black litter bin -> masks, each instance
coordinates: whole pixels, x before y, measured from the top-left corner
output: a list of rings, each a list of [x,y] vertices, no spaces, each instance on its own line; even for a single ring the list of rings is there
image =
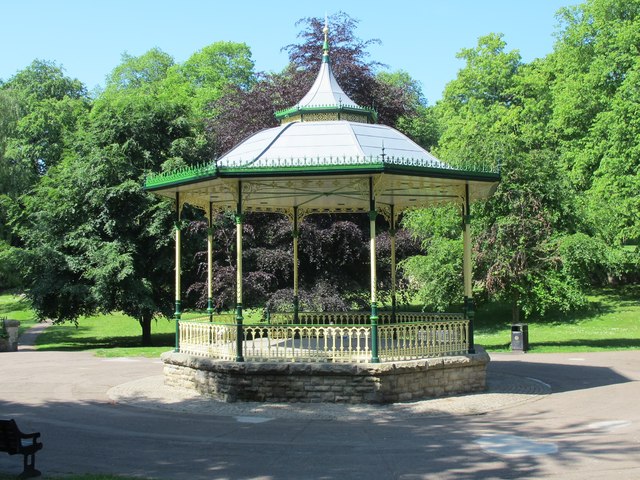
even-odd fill
[[[528,332],[528,325],[519,323],[517,324],[513,324],[511,328],[511,345],[512,351],[519,352],[524,352],[529,349]]]

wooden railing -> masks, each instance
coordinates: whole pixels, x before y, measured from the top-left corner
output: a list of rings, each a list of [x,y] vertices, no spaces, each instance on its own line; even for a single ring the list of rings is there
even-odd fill
[[[271,323],[247,324],[242,325],[242,355],[246,361],[321,362],[338,362],[361,363],[370,362],[372,356],[371,325],[363,319],[369,315],[361,312],[349,313],[304,313],[299,316],[299,324],[285,322],[289,317],[271,317]],[[460,314],[418,313],[395,313],[395,322],[390,324],[391,314],[384,313],[380,315],[381,323],[378,327],[378,353],[381,361],[396,361],[462,354],[468,352],[468,321]],[[203,317],[179,322],[179,351],[187,354],[231,361],[237,358],[237,326],[233,315],[217,316],[210,322],[208,317]],[[359,322],[345,325],[346,321]]]

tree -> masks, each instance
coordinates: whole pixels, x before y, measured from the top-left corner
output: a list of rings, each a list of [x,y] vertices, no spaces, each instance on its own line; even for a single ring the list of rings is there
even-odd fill
[[[138,166],[132,176],[130,160],[115,148],[95,149],[88,158],[70,158],[52,169],[35,188],[33,194],[23,197],[20,234],[25,243],[23,258],[29,296],[38,315],[56,321],[76,321],[80,316],[101,312],[121,311],[137,319],[141,324],[143,345],[150,344],[151,320],[159,314],[169,315],[171,308],[167,299],[171,297],[169,286],[171,275],[171,240],[168,234],[173,216],[168,205],[141,191],[139,180],[143,169]]]
[[[246,91],[252,86],[255,80],[254,65],[249,47],[244,43],[224,42],[220,41],[207,46],[195,53],[183,63],[174,66],[169,70],[166,82],[172,92],[176,91],[175,84],[183,84],[188,96],[192,99],[195,116],[202,120],[210,114],[209,105],[219,99],[229,89],[233,87]]]
[[[554,107],[551,123],[560,138],[561,157],[571,174],[572,181],[578,190],[586,193],[587,202],[584,214],[591,230],[610,244],[617,245],[640,240],[640,222],[637,213],[639,205],[637,192],[640,185],[639,166],[638,116],[640,71],[638,52],[640,44],[640,1],[590,0],[581,5],[561,10],[560,15],[563,28],[559,34],[554,54],[557,77],[553,85]]]
[[[552,308],[566,310],[580,306],[584,301],[580,286],[562,265],[558,239],[577,226],[571,186],[566,180],[551,141],[545,136],[546,126],[550,113],[550,100],[547,92],[548,64],[541,62],[523,66],[517,51],[508,52],[500,35],[494,34],[479,38],[477,48],[462,50],[458,56],[467,62],[456,78],[447,85],[443,99],[434,107],[442,130],[436,154],[452,164],[464,159],[482,159],[501,167],[502,180],[495,195],[484,203],[472,207],[476,288],[493,297],[509,301],[513,308],[513,320],[518,321],[522,310],[526,315],[541,314]],[[422,279],[431,303],[441,307],[451,303],[454,295],[462,294],[442,279],[459,276],[459,270],[447,271],[435,265],[444,263],[449,266],[455,261],[454,255],[460,251],[460,233],[450,236],[459,218],[448,217],[448,228],[442,227],[444,217],[423,212],[419,220],[434,232],[426,240],[430,258],[416,258],[405,262],[405,267],[414,277]]]
[[[73,134],[82,118],[89,112],[89,101],[86,90],[80,81],[65,76],[62,68],[53,63],[36,60],[28,67],[20,71],[1,87],[6,96],[13,98],[13,108],[17,113],[18,119],[12,130],[11,135],[6,139],[4,158],[15,166],[19,165],[31,176],[26,181],[30,186],[50,167],[58,163],[64,157],[67,137]]]
[[[603,152],[593,146],[591,131],[601,114],[607,114],[619,89],[627,80],[628,74],[638,67],[638,54],[640,19],[640,2],[636,0],[588,0],[582,4],[561,9],[558,16],[561,26],[551,60],[554,64],[555,79],[551,86],[554,101],[551,125],[559,138],[563,162],[571,173],[574,184],[582,191],[589,188]],[[596,138],[602,136],[602,129],[594,133]]]
[[[376,96],[379,103],[390,106],[395,104],[398,115],[395,122],[395,127],[427,150],[431,150],[437,143],[439,136],[439,128],[433,107],[427,107],[427,101],[422,92],[421,85],[403,70],[394,72],[378,72],[376,76]]]
[[[36,60],[0,86],[0,288],[13,287],[20,285],[19,271],[15,262],[15,248],[21,246],[21,239],[13,233],[9,219],[9,211],[14,208],[19,197],[29,191],[50,168],[60,162],[68,152],[68,141],[88,113],[90,103],[84,87],[79,81],[65,76],[62,68],[51,62]]]
[[[141,326],[143,344],[150,344],[152,319],[169,315],[173,309],[171,290],[173,274],[173,224],[175,217],[170,204],[142,190],[145,174],[180,165],[199,163],[209,157],[209,148],[203,134],[200,102],[215,89],[250,79],[252,66],[246,48],[226,44],[201,52],[184,65],[176,65],[170,56],[156,48],[138,57],[124,55],[122,63],[113,70],[104,89],[95,100],[89,114],[64,143],[65,156],[60,162],[48,168],[31,193],[22,197],[20,207],[13,209],[12,218],[25,245],[21,258],[26,272],[28,293],[39,316],[61,321],[76,321],[80,316],[96,312],[120,311],[137,319]],[[216,55],[231,65],[227,71],[220,69],[213,78]],[[190,251],[190,241],[186,239],[186,251]]]
[[[408,280],[410,289],[416,299],[423,303],[425,309],[432,311],[442,311],[460,303],[463,294],[462,269],[462,253],[460,210],[451,204],[423,210],[412,210],[405,213],[402,223],[404,228],[420,243],[420,252],[414,252],[399,264],[400,269]]]

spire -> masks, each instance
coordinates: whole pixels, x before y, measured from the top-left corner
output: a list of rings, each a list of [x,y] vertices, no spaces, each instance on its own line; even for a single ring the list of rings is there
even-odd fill
[[[373,109],[361,107],[351,99],[342,89],[333,75],[329,54],[328,27],[328,20],[325,14],[325,24],[323,30],[324,37],[322,63],[315,81],[311,88],[307,93],[297,104],[290,108],[276,112],[275,117],[283,123],[295,121],[314,121],[345,120],[366,123],[377,123],[377,114]]]
[[[323,29],[324,36],[323,53],[322,62],[325,63],[329,63],[329,49],[328,34],[329,30],[328,25],[328,18],[326,14],[325,15],[325,25]]]

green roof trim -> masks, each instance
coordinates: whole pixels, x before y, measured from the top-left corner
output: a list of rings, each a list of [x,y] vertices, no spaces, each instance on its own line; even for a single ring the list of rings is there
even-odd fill
[[[244,161],[238,161],[228,165],[218,165],[214,162],[210,163],[181,168],[177,170],[148,176],[144,186],[145,190],[153,191],[223,177],[233,178],[246,177],[300,176],[381,173],[409,174],[422,177],[451,178],[494,182],[500,180],[500,170],[473,162],[464,162],[455,167],[436,162],[403,158],[372,156],[370,157],[339,157],[320,159],[310,157],[272,160],[269,165],[253,166]]]
[[[274,112],[277,120],[282,120],[292,116],[301,115],[312,113],[329,113],[334,112],[338,114],[341,113],[352,113],[366,116],[371,119],[373,123],[377,123],[378,115],[374,109],[370,108],[357,106],[357,107],[338,104],[336,105],[317,105],[304,107],[296,106]]]
[[[148,175],[145,180],[144,188],[148,190],[163,186],[185,183],[192,183],[201,179],[212,178],[217,178],[217,167],[214,161],[213,163],[200,164],[188,167],[182,167],[176,170]]]

